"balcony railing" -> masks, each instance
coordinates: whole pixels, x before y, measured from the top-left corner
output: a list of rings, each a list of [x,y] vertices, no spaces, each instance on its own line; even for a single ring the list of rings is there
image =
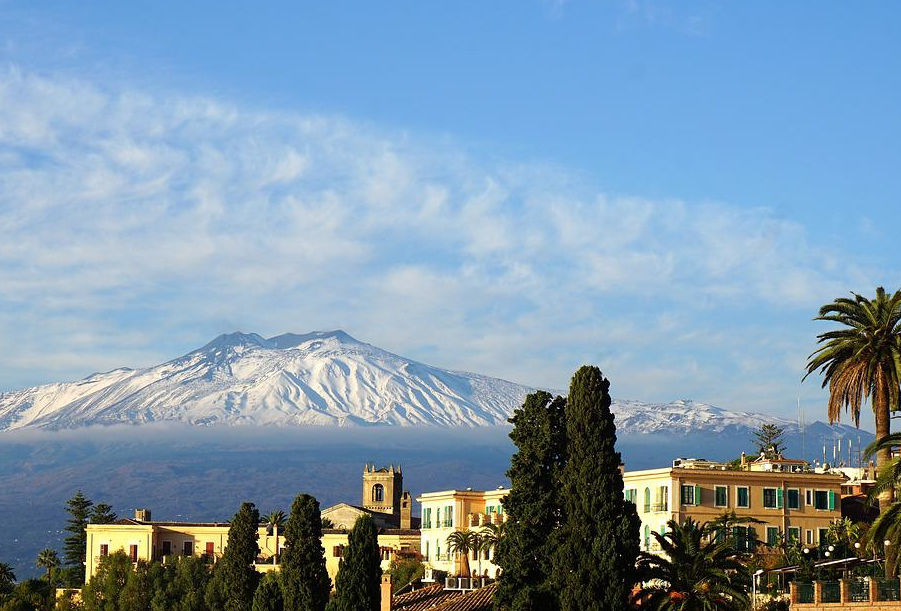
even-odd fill
[[[668,503],[655,503],[650,506],[650,510],[653,512],[663,512],[668,511]]]

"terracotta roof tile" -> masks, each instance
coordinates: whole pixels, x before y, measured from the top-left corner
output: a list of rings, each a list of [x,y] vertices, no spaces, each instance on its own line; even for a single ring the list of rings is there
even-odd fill
[[[493,583],[482,588],[467,593],[457,598],[448,601],[434,608],[434,611],[489,611],[493,606],[493,598],[497,588],[497,583]]]
[[[451,591],[445,590],[441,584],[437,583],[418,590],[393,597],[392,602],[392,607],[393,611],[428,611],[447,601],[461,597],[463,593],[459,591]]]

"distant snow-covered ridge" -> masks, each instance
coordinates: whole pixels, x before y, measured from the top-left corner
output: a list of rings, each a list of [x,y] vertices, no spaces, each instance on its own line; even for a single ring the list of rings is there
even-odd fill
[[[174,422],[196,425],[353,426],[377,425],[467,427],[504,424],[532,388],[495,378],[438,368],[408,359],[359,341],[340,331],[286,334],[266,339],[256,334],[234,333],[222,335],[200,348],[166,363],[143,369],[124,368],[92,375],[77,382],[49,384],[0,395],[0,432],[27,428],[68,429],[96,425]],[[620,433],[658,433],[683,434],[753,428],[769,421],[791,427],[792,422],[758,414],[733,412],[698,402],[682,400],[662,405],[620,399],[613,404]]]

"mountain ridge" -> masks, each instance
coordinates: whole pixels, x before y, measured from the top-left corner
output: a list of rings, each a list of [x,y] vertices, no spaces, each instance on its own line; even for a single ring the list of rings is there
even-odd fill
[[[133,369],[124,367],[90,375],[78,381],[48,384],[0,394],[0,431],[31,429],[67,429],[98,425],[176,422],[195,425],[336,426],[405,426],[474,427],[506,424],[513,411],[534,388],[478,374],[444,369],[418,362],[358,340],[341,329],[300,334],[286,333],[266,338],[256,333],[233,332],[221,334],[201,347],[158,365]],[[612,405],[620,432],[686,434],[701,430],[712,433],[753,428],[765,423],[777,423],[789,430],[797,429],[796,422],[774,416],[729,410],[684,398],[667,403],[649,403],[619,398]]]

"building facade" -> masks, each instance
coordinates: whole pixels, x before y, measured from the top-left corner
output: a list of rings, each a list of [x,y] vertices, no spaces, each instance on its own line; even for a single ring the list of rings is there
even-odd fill
[[[806,546],[818,546],[823,540],[831,522],[841,517],[841,487],[846,478],[841,474],[813,472],[805,461],[779,459],[742,463],[739,469],[730,469],[726,464],[696,459],[678,459],[668,468],[624,472],[624,496],[635,504],[641,521],[640,538],[641,550],[658,551],[658,546],[651,532],[665,533],[667,521],[672,520],[681,523],[690,518],[702,524],[714,520],[728,512],[734,512],[738,518],[752,518],[762,522],[736,526],[731,534],[736,537],[738,545],[751,547],[754,541],[769,545],[777,545],[783,542],[797,542]]]
[[[400,467],[378,468],[368,465],[364,468],[362,505],[338,504],[322,510],[321,515],[332,522],[332,528],[324,528],[321,542],[325,552],[326,566],[333,583],[348,540],[348,532],[360,515],[371,514],[379,531],[378,537],[383,569],[387,570],[392,559],[398,556],[418,556],[420,541],[419,519],[412,517],[412,498],[409,492],[403,490],[403,480]],[[119,551],[125,552],[134,561],[163,561],[176,556],[198,556],[213,564],[221,557],[227,545],[229,526],[228,522],[214,523],[153,521],[149,509],[137,509],[134,518],[122,519],[112,524],[89,524],[87,528],[86,580],[95,574],[101,558]],[[258,531],[258,545],[260,549],[255,565],[260,572],[279,569],[278,561],[285,539],[276,526],[262,524]]]
[[[501,524],[506,520],[501,500],[508,494],[509,489],[501,487],[491,491],[454,490],[426,493],[416,498],[421,505],[420,550],[427,568],[432,571],[442,571],[452,575],[459,575],[462,571],[462,559],[459,554],[449,554],[447,548],[447,537],[456,530],[473,530],[479,532],[487,530],[489,524]],[[494,578],[498,568],[493,562],[496,550],[486,550],[479,554],[474,552],[469,555],[469,564],[472,574]]]

